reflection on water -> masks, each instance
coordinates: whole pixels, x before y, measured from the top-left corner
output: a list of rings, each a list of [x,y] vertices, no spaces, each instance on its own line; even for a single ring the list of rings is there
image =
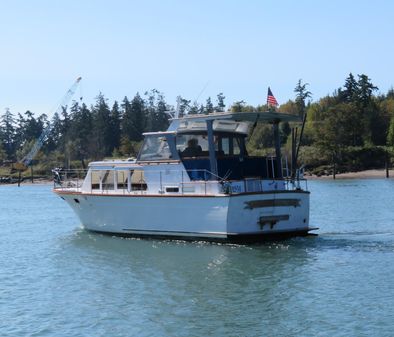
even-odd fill
[[[392,180],[354,180],[350,181],[313,181],[308,184],[312,192],[311,209],[311,225],[319,227],[319,236],[299,238],[253,245],[233,245],[196,242],[125,239],[92,233],[81,229],[76,218],[63,201],[52,194],[49,187],[0,187],[0,221],[2,225],[0,269],[0,335],[21,336],[135,336],[271,336],[362,335],[387,336],[393,331],[394,293],[392,282],[394,275],[394,227],[391,207],[394,197]]]
[[[94,289],[94,294],[86,294],[87,298],[107,290],[115,292],[122,298],[133,299],[132,308],[138,307],[139,311],[135,314],[136,324],[142,319],[148,318],[157,329],[166,327],[168,335],[176,334],[180,325],[184,331],[191,333],[212,331],[212,321],[219,336],[223,334],[227,335],[235,329],[246,336],[250,331],[251,324],[260,326],[272,320],[280,321],[284,303],[289,300],[289,279],[296,269],[302,269],[314,256],[309,251],[309,239],[298,239],[285,242],[250,246],[216,244],[200,242],[191,243],[179,241],[166,241],[123,239],[94,234],[82,231],[76,233],[68,243],[68,251],[75,249],[80,252],[81,260],[85,260],[84,277],[90,279],[98,275],[101,283],[100,289]],[[305,274],[296,279],[292,279],[291,287],[301,290],[309,275]],[[119,308],[123,313],[131,308],[127,305]],[[174,327],[168,326],[167,322],[175,322]],[[63,266],[62,260],[58,265]],[[62,256],[61,260],[68,257]],[[86,265],[92,268],[86,269]]]

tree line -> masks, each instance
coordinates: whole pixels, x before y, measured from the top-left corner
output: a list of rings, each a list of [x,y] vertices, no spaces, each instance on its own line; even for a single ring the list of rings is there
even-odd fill
[[[308,104],[307,111],[307,121],[305,131],[305,140],[304,157],[308,159],[309,165],[313,167],[325,166],[329,163],[337,163],[340,171],[355,171],[363,169],[381,168],[391,160],[394,143],[394,92],[392,88],[385,94],[376,94],[378,89],[367,75],[363,74],[354,76],[351,72],[344,82],[343,86],[335,90],[333,94],[322,98],[317,102]]]
[[[306,121],[300,160],[312,169],[326,170],[335,161],[343,171],[380,167],[384,164],[384,159],[394,146],[394,90],[390,89],[386,94],[376,94],[378,89],[367,75],[363,74],[355,76],[351,73],[345,79],[343,85],[328,95],[312,102],[308,84],[299,80],[294,90],[296,97],[279,106],[277,111],[306,117]],[[169,112],[176,108],[168,104],[163,94],[155,89],[141,95],[137,93],[131,100],[126,97],[120,102],[116,101],[110,106],[107,100],[101,92],[94,103],[90,108],[83,103],[74,101],[69,108],[64,107],[60,114],[55,114],[51,121],[52,129],[43,147],[37,156],[36,161],[46,162],[50,165],[69,166],[71,162],[79,162],[84,168],[86,161],[101,159],[107,157],[128,157],[136,155],[141,144],[142,132],[166,130],[169,123]],[[8,108],[0,118],[0,162],[17,161],[26,155],[49,122],[47,115],[43,114],[37,117],[30,111],[14,115]],[[178,96],[178,110],[181,115],[199,113],[206,114],[225,111],[225,96],[220,92],[214,101],[209,97],[203,105]],[[271,126],[262,124],[257,126],[250,137],[248,149],[251,154],[265,154],[273,150]],[[296,124],[283,123],[280,128],[281,142],[285,153],[289,153],[291,146],[291,132],[296,128],[300,134],[300,126]],[[264,104],[256,106],[249,105],[244,101],[233,102],[228,111],[265,111],[269,108]]]
[[[339,172],[355,171],[364,169],[381,168],[394,157],[394,89],[390,89],[386,94],[377,94],[378,88],[367,75],[361,74],[356,77],[351,73],[345,78],[343,86],[336,89],[332,93],[314,102],[311,101],[312,92],[308,91],[309,85],[299,80],[294,90],[295,98],[279,106],[279,112],[293,114],[306,117],[305,130],[303,135],[299,166],[303,162],[314,174],[331,173],[333,164],[337,166]],[[266,153],[273,146],[270,126],[262,125],[256,128],[249,142],[249,152],[256,154]],[[280,130],[282,144],[289,157],[291,149],[291,129],[297,128],[300,134],[300,126],[283,123]],[[264,105],[255,107],[246,105],[244,101],[234,103],[232,109],[239,111],[264,111],[268,108]]]
[[[42,148],[36,157],[35,162],[44,160],[52,165],[69,166],[71,161],[79,161],[84,168],[87,160],[96,160],[108,157],[130,157],[136,155],[141,144],[143,132],[154,131],[164,131],[168,129],[170,112],[177,108],[170,105],[165,101],[164,94],[154,89],[147,92],[141,96],[138,92],[131,100],[126,96],[121,102],[116,101],[111,105],[102,93],[97,96],[94,104],[89,107],[83,103],[74,100],[69,108],[64,106],[60,114],[56,113],[50,121],[45,113],[37,117],[30,111],[14,115],[8,108],[0,118],[0,163],[20,161],[27,154],[43,131],[51,123],[50,132]],[[215,111],[224,111],[225,106],[224,102],[225,96],[219,92],[214,103],[211,98],[206,99],[206,104],[199,104],[178,96],[179,112],[180,116],[186,113],[211,113]]]

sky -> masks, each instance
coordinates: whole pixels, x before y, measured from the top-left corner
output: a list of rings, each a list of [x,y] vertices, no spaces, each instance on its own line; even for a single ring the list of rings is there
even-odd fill
[[[280,104],[294,98],[294,89],[299,79],[308,84],[314,102],[342,86],[348,74],[367,74],[383,94],[394,86],[394,1],[310,0],[210,0],[151,0],[147,1],[121,0],[69,0],[65,1],[43,0],[30,0],[0,1],[0,115],[8,108],[15,114],[29,110],[38,115],[44,113],[51,116],[65,93],[79,75],[83,79],[76,94],[88,105],[93,104],[97,95],[102,92],[111,106],[115,100],[121,101],[125,96],[131,98],[138,92],[142,94],[151,89],[162,91],[168,103],[174,104],[178,95],[204,105],[208,97],[216,98],[217,93],[224,93],[227,106],[241,100],[253,105],[265,104],[268,85]]]

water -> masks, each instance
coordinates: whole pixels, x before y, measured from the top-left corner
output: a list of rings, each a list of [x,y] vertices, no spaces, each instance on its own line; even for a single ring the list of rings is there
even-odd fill
[[[312,192],[311,207],[311,224],[320,228],[318,237],[297,238],[281,242],[256,245],[225,245],[194,242],[124,239],[89,233],[81,229],[78,220],[63,201],[51,193],[51,186],[0,186],[0,336],[392,336],[394,332],[394,180],[340,180],[335,181],[311,181],[308,186]]]

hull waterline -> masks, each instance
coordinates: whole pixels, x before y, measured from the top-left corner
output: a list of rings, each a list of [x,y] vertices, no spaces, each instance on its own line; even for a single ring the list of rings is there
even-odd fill
[[[307,235],[312,228],[308,227],[309,219],[309,192],[299,191],[284,191],[273,193],[256,193],[226,196],[142,196],[89,194],[54,191],[69,204],[79,218],[84,228],[94,232],[127,237],[134,237],[234,242],[253,242]]]

